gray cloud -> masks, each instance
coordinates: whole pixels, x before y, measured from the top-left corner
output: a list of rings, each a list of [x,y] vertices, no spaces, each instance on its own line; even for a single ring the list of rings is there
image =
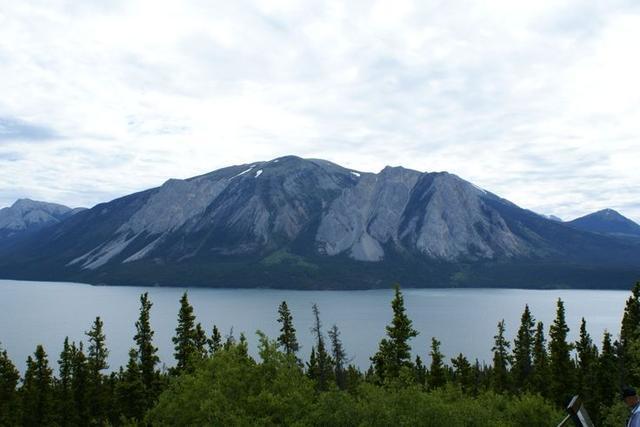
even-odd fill
[[[16,195],[86,206],[162,183],[169,177],[185,178],[224,166],[291,154],[327,159],[360,170],[377,171],[389,163],[424,170],[448,170],[534,211],[571,218],[605,207],[614,207],[640,221],[640,206],[635,202],[640,185],[635,164],[640,156],[640,88],[637,82],[640,66],[634,41],[640,38],[640,9],[635,1],[595,2],[567,1],[459,3],[435,1],[269,2],[244,0],[236,2],[185,1],[175,5],[141,0],[129,2],[37,2],[5,6],[0,24],[0,117],[9,118],[0,122],[0,203],[9,204]],[[10,118],[29,117],[28,123]]]
[[[44,125],[35,124],[14,118],[0,117],[0,141],[37,141],[55,139],[62,138],[54,129]]]

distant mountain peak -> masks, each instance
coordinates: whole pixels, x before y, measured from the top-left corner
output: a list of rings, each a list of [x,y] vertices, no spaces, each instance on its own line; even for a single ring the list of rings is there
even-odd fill
[[[8,237],[26,231],[31,231],[57,223],[66,218],[82,210],[81,208],[72,209],[63,205],[34,200],[27,198],[20,198],[9,207],[0,209],[0,238]]]
[[[610,208],[603,209],[573,220],[566,223],[577,229],[603,234],[616,235],[640,236],[640,225],[627,218],[615,210]]]

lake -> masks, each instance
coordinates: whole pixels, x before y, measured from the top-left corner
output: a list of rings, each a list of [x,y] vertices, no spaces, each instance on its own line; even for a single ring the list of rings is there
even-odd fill
[[[348,291],[303,291],[260,289],[227,289],[90,286],[86,284],[0,280],[0,343],[20,369],[24,369],[26,357],[33,352],[37,344],[43,344],[54,368],[66,336],[75,341],[86,340],[84,334],[98,314],[103,319],[112,370],[126,364],[128,349],[132,346],[141,293],[148,292],[153,305],[151,319],[161,360],[168,366],[174,365],[171,339],[175,329],[180,295],[187,290],[197,318],[209,334],[214,323],[226,335],[232,327],[236,337],[244,331],[249,341],[251,354],[256,355],[257,339],[254,332],[259,329],[274,339],[278,334],[277,307],[281,301],[286,300],[292,312],[303,359],[307,359],[312,345],[312,304],[317,302],[325,331],[335,323],[339,328],[346,349],[355,364],[366,369],[391,318],[392,290]],[[490,362],[492,345],[497,323],[505,318],[507,336],[512,339],[518,327],[524,306],[528,304],[535,318],[544,322],[547,339],[549,325],[554,320],[557,297],[564,300],[571,339],[576,339],[581,318],[586,317],[588,330],[596,342],[600,343],[605,328],[617,336],[625,302],[630,293],[626,291],[576,290],[470,289],[403,289],[407,311],[420,335],[412,340],[413,352],[427,361],[431,337],[436,336],[442,343],[441,349],[448,359],[462,352],[471,360],[476,358]]]

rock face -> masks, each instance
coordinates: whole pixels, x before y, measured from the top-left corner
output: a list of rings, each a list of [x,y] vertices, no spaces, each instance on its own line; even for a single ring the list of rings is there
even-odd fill
[[[162,186],[108,202],[74,215],[65,207],[20,216],[21,220],[4,221],[15,226],[37,219],[50,224],[9,251],[0,249],[0,276],[22,278],[50,278],[105,283],[196,284],[206,286],[362,287],[388,286],[391,280],[401,279],[408,285],[486,285],[489,280],[506,280],[516,267],[525,265],[544,281],[540,263],[555,265],[553,286],[574,276],[565,269],[596,264],[634,274],[640,264],[639,247],[629,242],[582,231],[525,210],[454,175],[445,172],[424,173],[399,167],[387,167],[377,174],[350,170],[326,161],[288,156],[269,161],[229,167],[190,179],[166,181]]]
[[[9,238],[26,232],[30,232],[58,223],[83,209],[72,209],[62,205],[26,199],[19,199],[12,206],[0,209],[0,238]]]
[[[587,215],[568,222],[569,225],[577,229],[603,234],[612,235],[640,237],[640,225],[629,219],[612,209],[605,209]]]

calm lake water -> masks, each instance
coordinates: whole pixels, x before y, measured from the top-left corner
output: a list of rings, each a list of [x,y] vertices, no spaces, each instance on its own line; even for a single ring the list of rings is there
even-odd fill
[[[274,339],[278,335],[277,306],[282,300],[286,300],[292,312],[300,343],[302,357],[307,358],[313,344],[310,329],[312,320],[311,305],[317,302],[325,331],[335,323],[340,329],[344,344],[354,363],[363,368],[368,367],[370,356],[374,353],[391,317],[392,290],[352,291],[313,291],[180,288],[100,287],[81,284],[0,280],[0,343],[20,369],[24,369],[26,357],[33,352],[37,344],[43,344],[51,362],[57,361],[65,335],[75,341],[85,340],[84,331],[88,330],[96,316],[101,316],[104,322],[112,370],[126,364],[128,349],[132,346],[141,293],[148,291],[153,304],[151,319],[162,362],[169,366],[174,364],[171,338],[175,329],[180,295],[187,290],[197,318],[210,334],[213,323],[226,335],[232,327],[236,337],[244,331],[249,340],[251,354],[256,355],[257,339],[254,332],[259,329]],[[529,305],[536,319],[544,321],[546,332],[555,315],[556,300],[561,297],[565,304],[571,339],[576,339],[581,317],[586,317],[588,329],[595,341],[600,342],[605,328],[617,336],[625,302],[630,294],[625,291],[486,289],[404,289],[407,311],[420,335],[412,341],[413,351],[427,361],[431,337],[436,336],[442,343],[442,350],[448,359],[462,352],[470,359],[491,360],[491,348],[498,321],[505,318],[507,335],[511,338],[515,335],[525,303]]]

